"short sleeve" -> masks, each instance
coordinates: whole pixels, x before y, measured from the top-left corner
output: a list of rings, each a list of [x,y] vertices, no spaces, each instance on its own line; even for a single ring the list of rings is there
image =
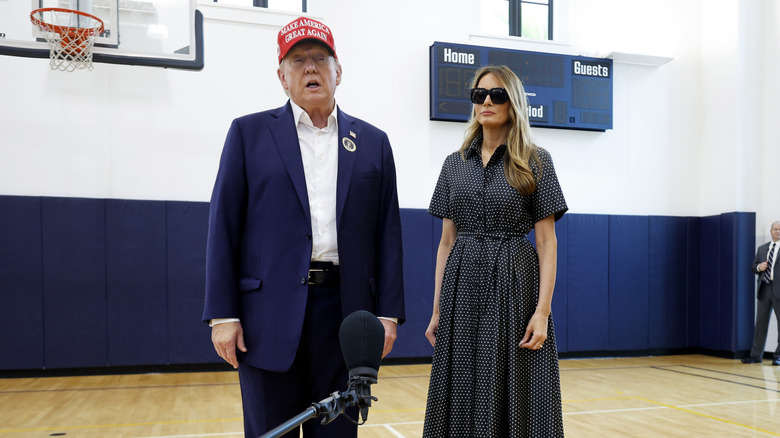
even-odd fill
[[[450,218],[449,205],[449,191],[450,189],[448,177],[448,166],[449,158],[445,160],[443,165],[428,209],[428,213],[439,218]]]
[[[537,148],[539,162],[538,164],[532,157],[529,165],[537,178],[535,190],[531,196],[532,200],[532,218],[535,223],[548,216],[553,215],[556,221],[560,219],[568,209],[567,205],[558,180],[550,154],[542,148]],[[539,176],[539,163],[541,165],[541,176]]]

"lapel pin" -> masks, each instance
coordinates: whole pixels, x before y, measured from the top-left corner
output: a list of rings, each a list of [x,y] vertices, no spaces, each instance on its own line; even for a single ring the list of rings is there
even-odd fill
[[[352,138],[356,139],[356,134],[354,132],[350,130],[349,133],[349,134]]]
[[[354,152],[356,149],[356,145],[353,140],[347,137],[343,137],[342,140],[342,144],[345,149],[350,152]],[[354,134],[351,131],[350,134]]]

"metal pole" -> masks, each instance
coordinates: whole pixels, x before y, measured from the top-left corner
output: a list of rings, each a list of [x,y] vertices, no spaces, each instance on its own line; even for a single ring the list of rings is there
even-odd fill
[[[260,438],[274,438],[283,436],[286,433],[299,426],[306,421],[316,416],[318,412],[316,408],[313,405],[306,410],[282,424],[261,436]]]

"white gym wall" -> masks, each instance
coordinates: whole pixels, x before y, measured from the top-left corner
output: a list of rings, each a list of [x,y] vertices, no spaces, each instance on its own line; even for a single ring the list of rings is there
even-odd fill
[[[309,16],[321,19],[333,29],[344,75],[336,97],[343,110],[387,131],[395,151],[401,208],[426,208],[444,157],[460,146],[464,124],[428,120],[429,46],[435,41],[592,56],[621,55],[614,68],[614,128],[604,133],[535,129],[536,141],[551,152],[571,213],[703,216],[735,211],[756,211],[756,245],[769,240],[769,224],[780,219],[780,199],[777,194],[780,141],[774,130],[780,117],[778,71],[780,67],[780,4],[772,0],[555,0],[554,43],[485,35],[479,27],[478,11],[471,0],[421,1],[308,0]],[[69,73],[49,70],[49,60],[0,56],[0,194],[9,195],[208,201],[224,138],[232,118],[285,104],[286,99],[276,77],[276,32],[299,14],[201,1],[198,8],[204,13],[205,69],[194,71],[96,63],[94,70]],[[671,62],[648,66],[637,63],[646,56]],[[767,345],[774,346],[776,329],[771,328]]]

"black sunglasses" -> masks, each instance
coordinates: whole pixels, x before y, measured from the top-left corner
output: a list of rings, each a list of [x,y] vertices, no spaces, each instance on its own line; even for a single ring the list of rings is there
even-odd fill
[[[504,88],[493,88],[489,90],[484,88],[472,88],[470,92],[470,98],[473,103],[478,104],[483,104],[489,94],[492,104],[503,104],[509,100],[509,96],[507,92]]]

